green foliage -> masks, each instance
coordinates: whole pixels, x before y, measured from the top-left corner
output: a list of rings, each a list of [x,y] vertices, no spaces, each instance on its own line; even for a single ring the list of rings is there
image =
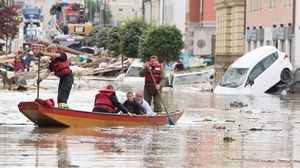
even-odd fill
[[[121,39],[120,35],[120,31],[119,27],[112,27],[108,33],[108,45],[107,47],[112,55],[116,57],[117,56],[120,54],[120,43],[121,45],[120,41]]]
[[[99,48],[105,47],[104,48],[106,49],[108,45],[108,36],[109,28],[101,28],[103,29],[99,29],[101,30],[95,34],[95,45]]]
[[[0,8],[4,7],[4,1],[2,0],[0,2]]]
[[[147,60],[152,55],[156,55],[159,57],[160,61],[174,61],[178,60],[181,53],[181,51],[184,47],[184,43],[182,39],[182,35],[179,29],[178,29],[174,26],[164,25],[160,25],[158,26],[152,26],[143,34],[142,39],[139,45],[139,55],[142,59],[143,60]]]
[[[147,28],[147,23],[142,19],[133,19],[133,20],[126,21],[124,25],[121,25],[121,53],[126,56],[129,57],[133,58],[137,58],[138,54],[138,47],[140,40],[141,37],[143,33]]]
[[[101,26],[95,26],[97,27],[93,27],[92,31],[90,32],[89,36],[88,40],[89,38],[89,42],[92,46],[96,45],[96,34],[98,33],[103,29],[105,28]]]

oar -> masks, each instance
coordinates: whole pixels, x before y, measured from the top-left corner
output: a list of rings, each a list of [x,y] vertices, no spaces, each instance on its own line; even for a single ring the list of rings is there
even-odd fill
[[[37,99],[39,99],[39,95],[40,83],[40,60],[41,56],[38,54],[37,53],[38,61],[38,66],[37,77],[38,75],[37,84]]]
[[[172,119],[171,119],[165,104],[161,94],[158,88],[157,91],[159,95],[162,102],[164,108],[166,112],[168,119],[169,126],[170,125],[175,125],[175,124]],[[156,82],[152,72],[150,68],[148,68],[149,71],[152,79],[154,83],[155,85],[156,83]]]

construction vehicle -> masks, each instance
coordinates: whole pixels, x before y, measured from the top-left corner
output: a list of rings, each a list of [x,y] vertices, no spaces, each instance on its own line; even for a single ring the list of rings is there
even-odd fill
[[[86,36],[91,32],[92,28],[92,24],[87,22],[86,19],[85,12],[85,8],[84,4],[71,2],[61,2],[59,3],[55,3],[50,10],[50,14],[52,15],[56,15],[56,24],[63,34],[75,34],[79,35]]]
[[[36,7],[25,6],[22,10],[23,19],[24,23],[24,27],[27,27],[31,22],[31,24],[35,24],[38,27],[40,27],[43,20],[43,15],[40,8]]]

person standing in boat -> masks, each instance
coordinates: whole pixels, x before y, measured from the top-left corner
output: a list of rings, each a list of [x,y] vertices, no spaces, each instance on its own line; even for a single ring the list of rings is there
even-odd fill
[[[136,92],[135,97],[135,101],[142,106],[142,107],[146,113],[146,115],[154,115],[154,113],[147,101],[144,100],[143,93],[139,92]]]
[[[136,101],[135,100],[134,96],[132,92],[127,92],[127,99],[123,104],[123,106],[129,110],[129,112],[137,115],[142,115],[146,114],[146,112],[142,106]]]
[[[105,88],[107,89],[101,89],[98,94],[96,94],[95,98],[93,111],[97,112],[101,112],[116,113],[116,108],[124,113],[131,115],[128,110],[127,108],[126,108],[119,102],[115,92],[114,86],[110,84]]]
[[[152,99],[153,97],[154,110],[157,114],[161,114],[162,110],[161,99],[158,92],[161,91],[162,88],[165,84],[166,79],[164,69],[163,71],[163,66],[160,64],[157,56],[153,55],[152,57],[151,55],[149,62],[146,62],[145,64],[145,68],[141,70],[139,74],[141,77],[145,77],[144,93],[144,97],[147,102],[151,105]],[[155,82],[152,79],[150,71],[151,71],[153,76],[154,76]]]
[[[58,93],[57,101],[60,108],[69,108],[67,104],[67,101],[69,97],[72,86],[74,82],[74,77],[72,72],[69,66],[69,62],[67,58],[67,55],[63,52],[62,51],[58,52],[57,46],[53,44],[52,44],[47,47],[47,52],[45,53],[41,53],[45,56],[46,56],[50,57],[49,68],[46,72],[40,75],[40,79],[38,79],[38,82],[40,82],[44,79],[52,72],[54,72],[55,76],[59,77],[60,78],[59,82]]]

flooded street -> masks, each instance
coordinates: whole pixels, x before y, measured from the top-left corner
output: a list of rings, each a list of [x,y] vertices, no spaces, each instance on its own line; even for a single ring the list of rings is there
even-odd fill
[[[295,94],[282,97],[275,95],[245,96],[223,96],[210,93],[196,93],[184,91],[163,92],[169,110],[184,109],[184,113],[175,126],[118,127],[114,128],[38,128],[20,113],[17,106],[20,101],[33,101],[36,97],[36,89],[22,92],[14,91],[0,90],[1,97],[0,118],[0,167],[127,167],[200,167],[211,168],[220,167],[224,168],[257,167],[272,168],[283,167],[287,168],[300,167],[300,95]],[[71,108],[90,111],[93,107],[94,97],[98,90],[108,84],[111,81],[91,80],[77,81],[71,93],[68,104]],[[40,89],[40,99],[56,98],[57,80],[44,80],[41,86],[49,89]],[[118,90],[117,94],[121,102],[123,102],[127,91],[142,90],[142,86],[127,86],[121,83],[114,83]],[[236,104],[231,104],[236,101]]]

